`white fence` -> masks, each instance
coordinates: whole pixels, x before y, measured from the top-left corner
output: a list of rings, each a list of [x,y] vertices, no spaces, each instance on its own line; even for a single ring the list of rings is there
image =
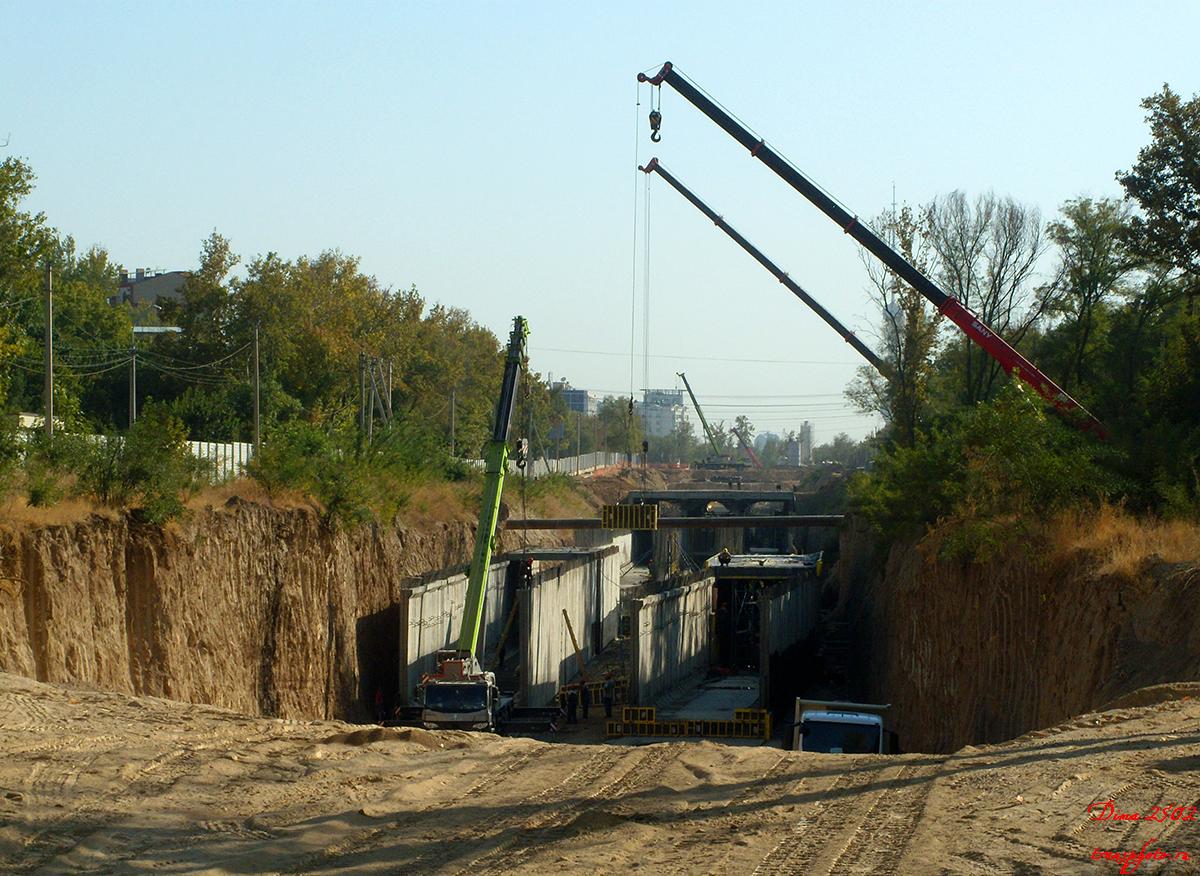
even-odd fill
[[[595,452],[577,456],[549,459],[541,457],[528,459],[527,472],[529,477],[538,477],[557,473],[569,475],[583,475],[604,467],[620,464],[625,458],[625,454],[613,452]],[[470,466],[481,469],[485,466],[485,460],[464,460]],[[520,472],[510,455],[508,466],[510,475]]]
[[[253,443],[237,442],[224,443],[201,441],[189,441],[188,446],[192,454],[198,458],[209,461],[213,466],[213,480],[218,483],[233,479],[242,475],[253,456]]]
[[[189,448],[196,457],[210,461],[214,468],[213,481],[221,482],[242,476],[253,456],[253,444],[246,442],[225,443],[188,441]],[[528,476],[539,477],[551,474],[583,475],[605,467],[619,464],[625,460],[625,454],[613,452],[595,452],[581,455],[556,459],[537,458],[527,461]],[[510,457],[508,470],[513,474],[520,472],[515,463]],[[483,469],[484,460],[469,460],[467,464]]]

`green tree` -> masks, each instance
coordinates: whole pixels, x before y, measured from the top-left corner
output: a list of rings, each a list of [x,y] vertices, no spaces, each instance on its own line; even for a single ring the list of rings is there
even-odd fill
[[[869,280],[869,294],[882,313],[879,337],[882,347],[881,356],[887,365],[887,375],[881,374],[868,366],[861,366],[845,395],[862,410],[881,414],[887,422],[893,439],[906,446],[913,444],[928,413],[930,388],[940,315],[922,295],[893,272],[880,265],[865,251],[862,256]],[[876,224],[882,234],[893,238],[895,246],[907,260],[923,271],[928,270],[930,253],[925,228],[911,209],[905,205],[897,214],[881,216]]]
[[[52,261],[57,247],[56,233],[47,225],[45,214],[23,211],[20,206],[32,191],[36,177],[31,167],[19,158],[6,158],[0,165],[0,405],[11,406],[9,395],[14,372],[20,371],[19,357],[35,357],[36,352],[27,337],[26,327],[29,321],[41,316],[41,292],[45,265]]]
[[[1117,172],[1117,178],[1130,198],[1141,210],[1130,220],[1128,240],[1133,251],[1145,261],[1168,264],[1181,278],[1188,295],[1193,297],[1200,292],[1200,94],[1186,102],[1165,83],[1162,90],[1142,101],[1151,134],[1151,143],[1139,151],[1138,160],[1129,171]]]
[[[640,453],[644,434],[641,418],[634,413],[630,399],[624,396],[618,397],[609,396],[599,402],[597,412],[605,450],[621,453]]]
[[[858,476],[851,483],[852,505],[890,535],[921,533],[937,524],[948,528],[950,550],[983,560],[1026,539],[1036,521],[1055,510],[1097,500],[1116,491],[1116,483],[1097,462],[1104,449],[1059,418],[1047,413],[1040,399],[1017,382],[1009,382],[994,400],[963,410],[932,432],[928,439],[915,447],[892,446],[878,457],[873,471]]]
[[[866,465],[874,457],[876,446],[874,439],[866,438],[861,441],[856,441],[843,432],[836,435],[831,442],[815,446],[812,453],[814,463],[831,462],[854,468]]]
[[[1095,348],[1102,340],[1097,333],[1097,322],[1106,315],[1105,306],[1127,291],[1123,283],[1136,264],[1121,241],[1129,219],[1127,206],[1117,200],[1081,198],[1064,203],[1061,220],[1050,223],[1049,232],[1059,251],[1059,266],[1054,279],[1043,291],[1050,313],[1063,317],[1070,345],[1069,359],[1061,373],[1064,384],[1067,388],[1083,386],[1087,364],[1095,355]]]

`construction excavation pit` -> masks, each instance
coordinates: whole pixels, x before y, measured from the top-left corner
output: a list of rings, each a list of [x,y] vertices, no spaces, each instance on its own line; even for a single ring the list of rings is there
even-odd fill
[[[1188,642],[1196,620],[1163,612],[1191,578],[1159,568],[1158,587],[1112,578],[1099,589],[1087,563],[1061,567],[1062,606],[1042,600],[1038,572],[1018,559],[994,573],[995,604],[961,585],[960,570],[912,562],[909,553],[872,556],[873,536],[837,515],[804,514],[818,498],[798,491],[768,505],[747,486],[744,507],[715,485],[697,482],[675,486],[655,530],[602,531],[599,519],[507,519],[501,530],[526,542],[489,559],[480,618],[480,670],[495,682],[496,700],[466,701],[448,679],[428,684],[459,632],[472,576],[461,569],[401,576],[370,597],[355,554],[373,555],[381,583],[399,557],[389,537],[355,544],[305,529],[304,516],[233,504],[195,523],[187,539],[137,545],[138,535],[115,524],[84,523],[71,539],[108,544],[127,539],[122,566],[77,576],[96,553],[69,547],[61,532],[28,532],[5,572],[33,584],[3,653],[31,655],[29,671],[0,676],[0,869],[14,873],[126,872],[367,873],[583,872],[603,868],[675,873],[1083,873],[1146,845],[1144,864],[1186,873],[1200,836],[1192,811],[1200,794],[1200,685],[1157,677],[1135,659],[1162,638]],[[219,534],[241,528],[269,541],[288,531],[289,557],[247,543],[237,569],[255,556],[279,590],[217,625],[172,582],[222,572]],[[1106,636],[1085,629],[1056,643],[1026,636],[1081,606],[1103,614]],[[221,635],[226,651],[255,655],[253,673],[196,654]],[[126,594],[112,617],[71,600],[72,592]],[[1067,651],[1105,670],[1085,680],[1056,668]],[[493,727],[441,727],[454,709],[490,715]],[[346,558],[320,579],[303,575],[307,553]],[[308,644],[289,633],[299,617],[325,615]],[[174,626],[146,625],[136,613],[150,600]],[[56,619],[40,636],[21,637],[38,611]],[[933,606],[930,594],[954,586],[962,604]],[[158,675],[119,663],[156,653]],[[1186,679],[1196,652],[1162,671]],[[126,657],[97,646],[107,638],[124,643]],[[631,490],[618,505],[646,504]]]
[[[553,381],[548,369],[581,356],[625,357],[613,344],[623,316],[600,231],[613,206],[582,186],[612,133],[594,125],[609,110],[601,94],[552,93],[551,136],[564,129],[581,155],[531,174],[527,148],[496,126],[536,105],[505,106],[536,75],[540,86],[579,89],[568,63],[589,54],[569,39],[553,64],[531,53],[543,21],[465,41],[450,18],[456,52],[438,52],[434,98],[491,95],[475,112],[435,112],[434,142],[415,93],[433,75],[419,52],[435,27],[406,7],[403,32],[410,37],[396,53],[386,3],[370,10],[389,64],[409,64],[403,100],[378,102],[368,40],[347,41],[341,22],[312,32],[334,51],[297,54],[304,61],[353,58],[337,75],[373,77],[337,104],[335,138],[296,136],[257,165],[240,142],[229,145],[252,185],[207,154],[188,163],[258,199],[313,215],[311,203],[276,198],[268,184],[274,164],[289,195],[313,198],[287,168],[334,166],[347,180],[316,214],[335,228],[362,214],[421,269],[520,302],[558,325],[531,364],[530,323],[516,315],[498,335],[463,309],[366,274],[358,257],[328,248],[318,256],[241,258],[215,230],[196,270],[130,274],[17,206],[33,188],[34,172],[21,159],[0,161],[0,874],[1200,874],[1200,324],[1196,314],[1200,108],[1164,86],[1144,103],[1154,139],[1117,178],[1127,198],[1067,201],[1058,220],[992,194],[970,204],[961,191],[877,219],[878,233],[669,63],[638,75],[637,119],[662,141],[663,91],[706,118],[831,222],[867,265],[867,302],[880,319],[876,352],[653,156],[629,167],[635,186],[628,395]],[[847,344],[834,360],[680,237],[664,260],[719,290],[672,301],[671,341],[651,356],[650,210],[652,186],[668,186]],[[154,129],[211,146],[285,129],[286,113],[242,113],[262,124],[215,124],[202,137],[168,121]],[[694,362],[696,384],[713,379],[711,425],[685,373],[673,389],[651,389],[651,359]],[[278,82],[305,84],[304,76],[274,74],[270,94],[242,91],[240,67],[215,81],[257,106],[283,106]],[[400,151],[386,174],[342,146],[382,143]],[[643,400],[635,401],[635,346],[641,278]],[[170,199],[180,225],[215,196]],[[155,217],[152,197],[104,220]],[[1061,386],[1027,357],[1033,350],[1066,373]],[[830,430],[856,423],[816,448],[811,417]],[[271,33],[271,45],[304,46],[311,35]],[[227,93],[158,105],[228,105]],[[122,150],[156,145],[154,137],[122,137]],[[490,262],[531,245],[521,266]]]

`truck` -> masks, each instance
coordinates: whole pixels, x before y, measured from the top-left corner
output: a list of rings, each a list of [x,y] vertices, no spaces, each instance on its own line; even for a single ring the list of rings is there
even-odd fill
[[[435,652],[435,672],[423,674],[417,689],[417,698],[421,706],[420,722],[426,729],[457,729],[495,732],[510,715],[513,698],[499,691],[494,673],[483,669],[478,653],[488,572],[494,547],[501,497],[509,459],[508,438],[526,346],[528,327],[523,317],[516,316],[509,340],[503,378],[491,435],[485,454],[485,468],[481,504],[457,647]],[[524,466],[526,440],[517,441],[516,465]]]
[[[884,729],[883,714],[891,704],[871,704],[835,701],[809,700],[797,698],[795,706],[795,718],[793,732],[793,750],[823,753],[850,754],[889,753],[895,750],[895,737]]]
[[[492,732],[497,732],[511,715],[513,696],[498,690],[494,673],[470,666],[460,658],[457,650],[446,650],[437,653],[438,673],[423,676],[421,724],[427,729],[453,729]]]

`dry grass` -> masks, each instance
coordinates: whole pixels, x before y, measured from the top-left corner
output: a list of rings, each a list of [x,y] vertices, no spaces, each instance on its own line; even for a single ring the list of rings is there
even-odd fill
[[[1167,562],[1200,566],[1200,525],[1183,521],[1136,517],[1117,507],[1105,505],[1094,511],[1078,511],[1062,515],[1051,522],[1048,533],[1051,550],[1061,556],[1082,552],[1094,556],[1100,565],[1096,570],[1099,574],[1133,578],[1139,574],[1148,560],[1155,559]]]
[[[456,482],[432,480],[414,482],[409,488],[410,494],[396,521],[401,525],[414,528],[458,522],[473,523],[477,518],[481,493],[481,482],[477,478]],[[615,472],[606,476],[540,491],[528,499],[526,513],[530,518],[585,517],[598,515],[601,503],[618,501],[628,490],[643,487],[640,472]],[[84,498],[66,498],[49,507],[30,507],[20,491],[12,491],[0,501],[0,522],[36,526],[61,525],[83,521],[95,514],[115,518],[123,512]],[[286,510],[314,508],[314,500],[296,491],[285,491],[269,494],[255,479],[244,477],[198,491],[185,501],[185,508],[192,513],[221,508],[233,497],[253,503]],[[502,497],[511,517],[522,514],[519,478],[509,478]],[[662,487],[666,481],[652,472],[646,487]]]
[[[118,516],[118,512],[85,498],[67,498],[48,506],[30,506],[23,495],[13,492],[0,501],[0,521],[4,524],[13,524],[37,526],[49,526],[66,525],[81,522],[98,515],[114,519]]]

